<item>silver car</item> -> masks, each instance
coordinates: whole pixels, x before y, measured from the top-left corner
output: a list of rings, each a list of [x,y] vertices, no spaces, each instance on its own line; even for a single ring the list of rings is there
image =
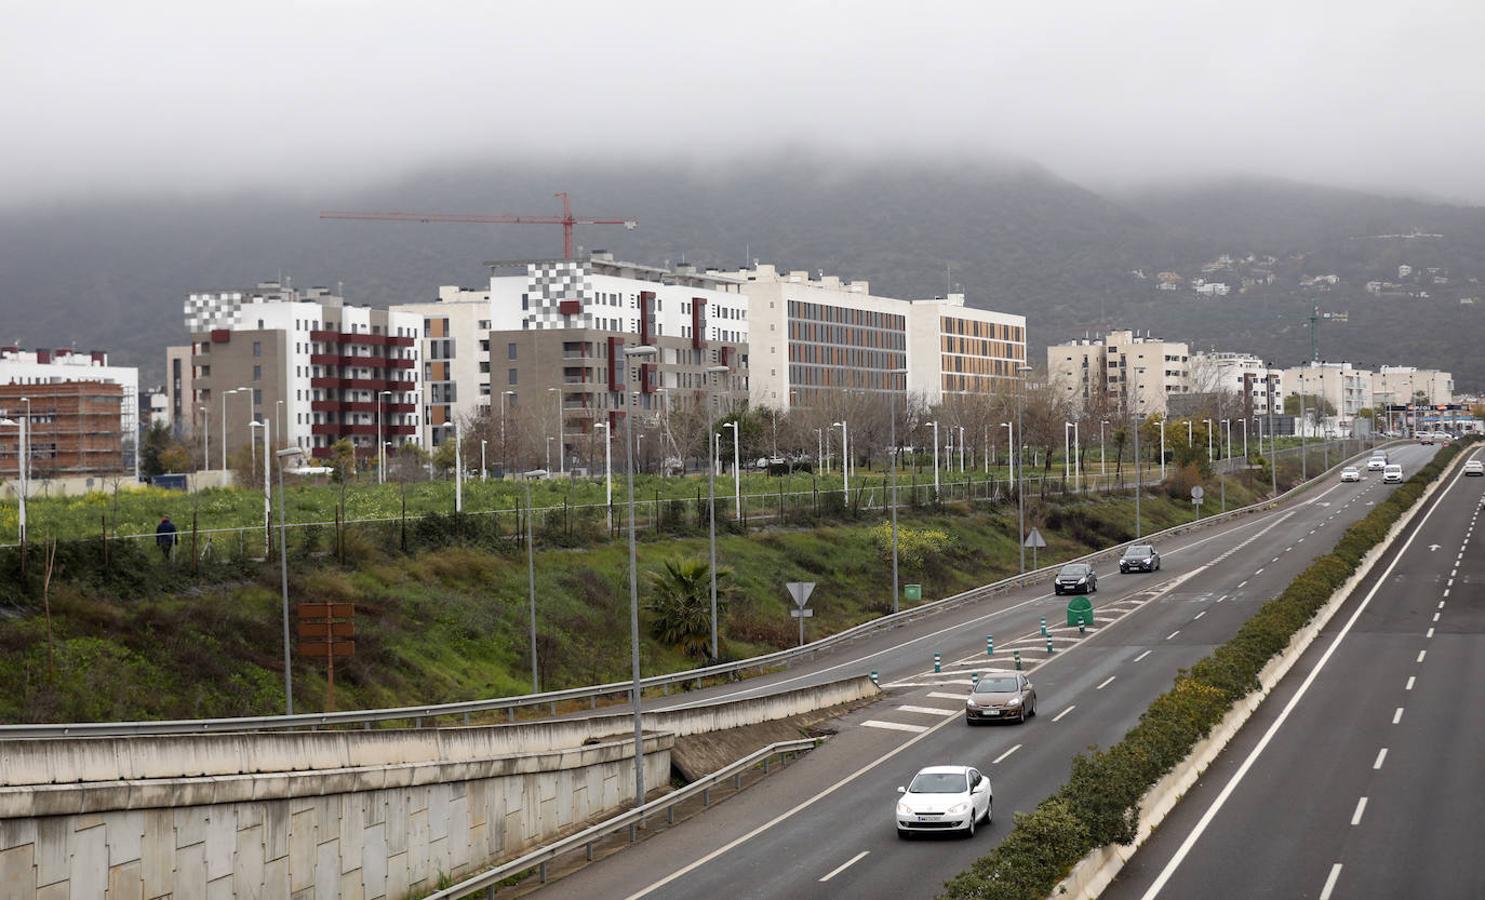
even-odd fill
[[[906,838],[917,832],[939,831],[956,831],[967,837],[972,837],[979,822],[989,823],[992,816],[992,789],[988,778],[972,767],[954,765],[928,767],[919,771],[908,785],[896,789],[901,796],[895,806],[895,824],[899,837]]]

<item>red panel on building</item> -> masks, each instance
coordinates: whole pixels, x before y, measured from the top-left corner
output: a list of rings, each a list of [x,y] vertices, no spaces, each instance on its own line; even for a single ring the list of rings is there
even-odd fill
[[[706,347],[705,335],[707,322],[705,310],[707,301],[705,298],[693,297],[691,301],[692,337],[692,345],[696,350]]]
[[[643,393],[650,394],[655,392],[657,382],[658,366],[656,363],[643,363],[640,368],[641,382],[641,389]]]
[[[558,303],[559,311],[562,315],[576,315],[581,313],[582,306],[580,300],[563,300]]]
[[[52,360],[52,355],[50,350],[37,349],[36,352],[37,362],[40,364],[49,364]]]
[[[608,349],[607,360],[608,387],[611,392],[619,392],[625,389],[623,378],[623,354],[624,342],[621,337],[611,336],[607,338]]]
[[[732,352],[735,348],[727,346],[723,346],[719,348],[719,364],[731,367],[733,365]]]
[[[231,331],[228,329],[213,329],[210,334],[211,343],[226,343],[230,342],[230,337]]]

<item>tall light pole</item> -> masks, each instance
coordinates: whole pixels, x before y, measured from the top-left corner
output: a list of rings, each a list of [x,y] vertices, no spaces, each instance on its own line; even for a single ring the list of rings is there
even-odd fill
[[[1166,416],[1164,412],[1159,424],[1160,436],[1160,468],[1161,480],[1164,481],[1166,476],[1166,436],[1165,432],[1166,420]]]
[[[963,426],[958,426],[959,436],[959,445],[958,449],[959,453],[960,475],[965,473],[965,430]]]
[[[1193,449],[1194,440],[1193,431],[1193,420],[1188,417],[1187,419],[1188,441],[1188,452]]]
[[[1106,474],[1105,443],[1105,427],[1109,424],[1107,420],[1100,420],[1100,476],[1105,478]]]
[[[487,440],[482,437],[480,441],[481,481],[483,482],[487,480],[487,475],[488,471],[486,462],[487,458],[486,449],[487,451]]]
[[[286,533],[285,519],[286,493],[284,483],[284,469],[288,460],[303,455],[302,449],[296,446],[291,446],[277,452],[276,456],[279,466],[279,504],[282,622],[283,661],[286,714],[293,716],[292,670],[291,662],[290,619],[287,572]],[[329,650],[333,652],[333,642]]]
[[[462,487],[463,475],[462,452],[462,442],[459,423],[457,417],[454,422],[455,464],[455,482],[456,486],[455,497],[455,513],[462,513]]]
[[[889,440],[892,457],[890,473],[891,477],[891,490],[892,568],[893,612],[898,612],[900,608],[899,578],[898,541],[897,481],[898,449],[895,430],[895,421],[896,376],[908,374],[906,368],[886,371],[885,375],[891,378],[889,385]]]
[[[1064,421],[1064,486],[1072,479],[1071,472],[1070,434],[1072,423]]]
[[[1274,400],[1277,390],[1277,385],[1270,384],[1268,392],[1269,396],[1268,411],[1268,427],[1270,448],[1272,493],[1275,499],[1278,495],[1277,484],[1277,464],[1273,417],[1275,404]],[[1303,388],[1303,381],[1301,381],[1301,391]]]
[[[1080,441],[1079,422],[1075,419],[1072,423],[1073,435],[1073,470],[1075,490],[1080,492],[1082,488],[1080,449],[1081,442]]]
[[[203,425],[203,436],[204,440],[203,453],[202,470],[209,470],[210,454],[210,447],[209,438],[210,434],[209,421],[209,409],[205,406],[196,406],[197,410],[200,412]]]
[[[824,469],[824,456],[823,429],[816,428],[817,438],[817,472],[823,473]]]
[[[565,475],[565,453],[563,411],[563,397],[560,388],[550,387],[546,390],[556,393],[557,407],[557,413],[559,464],[559,474]]]
[[[1307,480],[1307,457],[1305,443],[1305,414],[1304,395],[1302,391],[1299,395],[1299,416],[1296,423],[1296,429],[1299,434],[1299,441],[1301,453],[1301,480]]]
[[[1246,415],[1241,421],[1242,429],[1242,435],[1243,455],[1246,465],[1249,458],[1248,441],[1248,423],[1249,419]]]
[[[637,581],[637,560],[634,492],[634,451],[632,403],[628,388],[628,373],[626,372],[625,398],[626,466],[627,500],[629,530],[628,534],[632,680],[631,699],[635,746],[634,750],[635,768],[635,806],[641,806],[645,801],[643,730],[641,708],[642,698],[639,641],[639,607]],[[657,354],[654,346],[624,347],[625,363],[636,358],[646,358]]]
[[[709,458],[707,462],[708,478],[709,538],[710,562],[709,566],[710,584],[710,619],[711,625],[710,644],[711,658],[714,663],[719,655],[718,596],[717,582],[715,477],[713,448],[708,446]],[[715,394],[713,376],[723,376],[730,371],[728,366],[717,365],[706,368],[708,392],[704,401],[707,405],[706,416],[708,443],[712,443],[714,431],[713,419]]]
[[[222,425],[220,434],[221,436],[222,450],[221,454],[222,464],[222,470],[226,471],[228,466],[227,459],[227,398],[230,395],[246,389],[243,388],[231,389],[222,392],[221,403],[222,408],[221,413],[221,421]]]
[[[832,427],[840,427],[842,431],[842,464],[844,501],[849,506],[849,488],[850,460],[848,433],[848,426],[846,420],[832,423]]]
[[[1139,436],[1142,423],[1140,413],[1132,407],[1138,404],[1131,404],[1131,414],[1134,420],[1133,449],[1136,473],[1135,482],[1135,536],[1137,540],[1142,537],[1141,510],[1142,479],[1141,460],[1139,450]],[[1160,425],[1161,443],[1161,463],[1162,481],[1164,477],[1164,434],[1165,414],[1163,411]],[[1137,388],[1139,373],[1143,370],[1135,366],[1133,370],[1134,398],[1138,396]]]
[[[390,399],[392,392],[384,390],[377,393],[377,402],[376,406],[377,424],[378,468],[378,484],[384,484],[386,464],[385,443],[383,437],[383,397]]]
[[[500,426],[501,444],[502,464],[504,468],[509,468],[509,461],[508,446],[506,434],[506,396],[515,396],[515,392],[510,390],[501,391],[500,398]]]
[[[283,426],[283,412],[284,400],[279,400],[275,402],[276,432],[279,436],[279,440],[286,440],[287,436]],[[266,461],[268,457],[265,452],[265,466],[267,465]]]
[[[18,428],[17,440],[17,447],[18,485],[20,489],[18,495],[18,540],[20,544],[24,545],[26,541],[26,496],[24,470],[25,466],[26,426],[24,419],[13,420],[8,419],[0,419],[0,426]]]
[[[529,635],[529,652],[531,660],[532,686],[532,693],[539,693],[539,684],[537,642],[536,595],[534,564],[534,508],[531,487],[531,481],[528,477],[525,481],[525,489],[527,504],[527,533],[526,538],[528,562],[528,585],[530,630]]]
[[[1214,461],[1213,440],[1213,420],[1207,417],[1204,421],[1207,430],[1208,458],[1209,464]]]
[[[271,477],[269,461],[271,452],[270,427],[268,420],[260,422],[255,421],[250,424],[250,441],[255,439],[252,434],[252,429],[261,428],[263,435],[265,466],[263,476],[264,512],[265,522],[265,560],[271,548]]]
[[[1020,554],[1020,573],[1025,574],[1025,542],[1026,538],[1024,496],[1024,451],[1019,443],[1013,445],[1011,449],[1017,481],[1018,519]],[[1020,375],[1018,380],[1016,436],[1018,441],[1024,442],[1024,400],[1026,373],[1032,372],[1032,367],[1023,363],[1017,370]]]
[[[611,428],[608,423],[596,423],[594,429],[603,428],[605,435],[605,470],[606,492],[606,518],[608,529],[612,532],[612,468],[611,453],[612,441]]]
[[[940,495],[940,484],[939,463],[940,459],[939,442],[939,423],[935,421],[930,422],[933,432],[934,487],[934,498],[936,503]]]
[[[733,431],[734,455],[735,510],[735,515],[738,520],[742,520],[740,501],[740,431],[738,423],[734,422],[723,423],[722,427],[725,429],[729,428]]]

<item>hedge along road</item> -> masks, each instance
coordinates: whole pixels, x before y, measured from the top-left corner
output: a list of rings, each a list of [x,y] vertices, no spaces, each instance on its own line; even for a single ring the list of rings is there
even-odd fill
[[[946,880],[984,853],[1009,829],[1012,811],[1031,809],[1065,781],[1070,758],[1092,743],[1111,744],[1133,725],[1150,701],[1168,688],[1174,675],[1232,635],[1244,621],[1392,489],[1373,477],[1360,484],[1322,486],[1279,510],[1162,548],[1165,563],[1159,576],[1105,576],[1094,599],[1096,608],[1186,575],[1185,580],[1094,637],[1058,654],[1030,674],[1038,693],[1038,715],[1025,726],[966,727],[962,719],[962,684],[934,685],[930,642],[916,642],[896,679],[922,686],[891,688],[884,700],[839,719],[837,737],[789,769],[707,813],[704,828],[683,827],[667,832],[546,888],[554,896],[759,897],[799,896],[823,888],[836,895],[932,897]],[[995,822],[972,840],[898,840],[891,816],[897,788],[922,766],[948,763],[973,764],[989,774],[994,785]],[[1010,637],[1036,631],[1042,614],[1052,622],[1063,614],[1065,599],[1014,591],[1000,600],[1006,610],[994,628]],[[984,650],[981,624],[965,624],[954,643],[949,632],[936,638],[947,662]],[[1433,448],[1406,447],[1393,454],[1408,470],[1421,467]]]
[[[1479,801],[1485,794],[1485,723],[1472,696],[1485,675],[1485,560],[1480,551],[1482,478],[1465,478],[1458,469],[1369,576],[1358,586],[1305,654],[1146,845],[1135,854],[1105,896],[1115,898],[1170,898],[1229,894],[1237,896],[1485,897],[1485,872],[1471,862],[1479,849]],[[1275,810],[1283,810],[1281,827],[1275,827]],[[1485,449],[1465,456],[1480,459]]]

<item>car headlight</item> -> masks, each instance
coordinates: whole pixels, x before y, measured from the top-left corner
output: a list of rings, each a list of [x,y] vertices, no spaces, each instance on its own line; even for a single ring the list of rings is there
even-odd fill
[[[1018,697],[1014,697],[1009,700],[1006,705],[1009,706],[1017,706],[1021,704],[1022,700],[1018,695]]]
[[[978,708],[978,705],[973,697],[967,698],[966,704],[968,708]]]
[[[909,816],[913,815],[913,811],[905,803],[899,802],[896,808],[897,815],[902,816]]]
[[[962,815],[968,811],[970,807],[969,802],[960,802],[949,808],[948,814],[952,816]]]
[[[1148,565],[1153,564],[1154,560],[1153,556],[1143,560],[1144,564]]]
[[[1086,583],[1087,579],[1086,577],[1082,577],[1076,580],[1076,584],[1082,584]]]

